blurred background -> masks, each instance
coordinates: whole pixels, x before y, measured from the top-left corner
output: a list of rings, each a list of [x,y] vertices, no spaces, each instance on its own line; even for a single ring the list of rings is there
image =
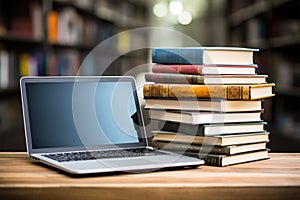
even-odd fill
[[[25,75],[43,76],[54,75],[98,75],[98,70],[92,67],[86,67],[79,70],[82,62],[93,48],[106,39],[116,34],[121,33],[109,43],[105,52],[99,52],[111,56],[119,55],[104,72],[105,75],[125,75],[134,67],[152,63],[149,57],[151,49],[146,48],[129,51],[136,46],[148,47],[154,38],[175,46],[180,46],[186,44],[170,34],[167,38],[155,33],[139,35],[132,35],[123,31],[144,27],[159,27],[180,32],[191,38],[203,46],[233,46],[259,48],[261,52],[255,53],[254,60],[259,66],[257,73],[269,75],[268,82],[276,82],[275,97],[264,101],[264,108],[263,119],[268,122],[266,129],[271,132],[269,146],[272,152],[300,152],[300,0],[152,0],[35,0],[12,0],[8,1],[0,1],[0,151],[25,151],[25,142],[20,101],[19,78]],[[85,59],[85,66],[93,66],[93,60]]]

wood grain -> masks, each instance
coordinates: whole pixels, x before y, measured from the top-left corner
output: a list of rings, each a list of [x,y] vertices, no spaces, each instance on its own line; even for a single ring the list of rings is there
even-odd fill
[[[196,169],[164,171],[144,173],[142,174],[119,174],[99,175],[80,177],[73,177],[51,168],[40,164],[27,158],[25,153],[0,153],[0,199],[52,199],[57,198],[62,199],[89,199],[93,198],[114,199],[225,199],[298,199],[300,195],[300,154],[270,154],[271,159],[267,160],[253,162],[220,168],[221,167],[202,166]]]

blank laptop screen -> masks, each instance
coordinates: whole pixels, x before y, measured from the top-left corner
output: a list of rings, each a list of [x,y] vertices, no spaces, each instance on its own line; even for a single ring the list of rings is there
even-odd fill
[[[139,143],[139,136],[140,126],[138,125],[140,120],[137,120],[137,106],[135,100],[133,88],[131,82],[92,82],[85,81],[81,82],[68,82],[26,83],[26,89],[28,110],[32,147],[33,149],[40,148],[92,146],[116,144]]]

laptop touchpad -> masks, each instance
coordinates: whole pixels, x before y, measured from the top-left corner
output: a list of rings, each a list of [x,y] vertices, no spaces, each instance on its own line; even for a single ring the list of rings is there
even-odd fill
[[[146,165],[154,165],[159,163],[157,163],[147,159],[140,159],[136,158],[138,159],[124,159],[120,160],[100,161],[97,162],[102,162],[103,165],[110,166],[116,168],[129,166]]]

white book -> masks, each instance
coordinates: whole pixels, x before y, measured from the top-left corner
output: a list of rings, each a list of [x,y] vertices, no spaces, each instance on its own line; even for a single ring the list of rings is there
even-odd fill
[[[242,100],[244,101],[238,101],[240,100],[235,101],[221,100],[223,99],[217,100],[199,100],[197,101],[189,100],[167,99],[145,99],[145,108],[150,109],[154,109],[177,110],[182,110],[205,111],[228,112],[257,111],[262,109],[262,100],[250,101]]]
[[[181,111],[183,112],[177,111],[176,111],[154,110],[151,109],[149,112],[150,116],[151,119],[155,119],[169,121],[184,123],[195,124],[203,124],[224,123],[246,122],[262,121],[261,116],[261,111],[257,112],[241,112],[229,113],[211,112],[207,112]]]

